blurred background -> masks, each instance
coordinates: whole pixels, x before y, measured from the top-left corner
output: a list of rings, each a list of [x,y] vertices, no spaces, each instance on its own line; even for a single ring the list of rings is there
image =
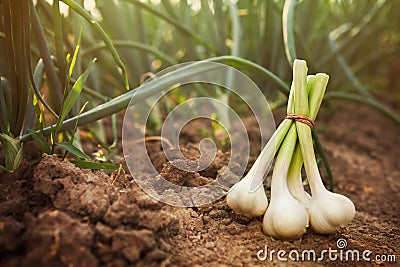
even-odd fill
[[[285,1],[263,1],[251,0],[247,1],[173,0],[140,1],[132,0],[86,0],[84,1],[65,1],[66,3],[73,2],[82,7],[101,25],[107,35],[112,41],[127,69],[130,87],[133,88],[139,85],[141,76],[147,72],[156,72],[173,64],[224,55],[231,55],[245,58],[266,68],[285,81],[291,81],[291,67],[286,55],[287,43],[284,42],[284,31],[290,31],[293,36],[293,47],[297,57],[307,60],[310,72],[327,72],[331,77],[330,90],[357,91],[357,85],[348,76],[355,76],[363,87],[371,93],[383,98],[388,104],[398,108],[400,97],[399,82],[395,74],[399,69],[400,42],[399,21],[400,4],[396,1],[353,1],[349,0],[311,1],[287,1],[286,5],[291,5],[292,19],[283,13]],[[83,30],[80,59],[81,70],[95,57],[100,58],[87,85],[110,98],[124,93],[124,86],[118,69],[104,43],[92,25],[64,3],[59,0],[60,19],[51,0],[38,0],[35,4],[51,54],[58,59],[55,67],[60,67],[62,60],[57,58],[60,48],[64,53],[73,53],[77,36],[82,24]],[[35,35],[32,35],[33,65],[40,56]],[[269,86],[260,77],[257,82],[265,86]],[[57,34],[62,36],[61,44],[56,42]],[[57,28],[56,22],[61,33],[54,32]]]
[[[51,0],[21,1],[1,0],[2,11],[0,48],[3,52],[0,61],[0,74],[2,78],[0,97],[1,114],[0,119],[3,149],[14,141],[18,155],[21,137],[31,129],[40,130],[53,123],[63,124],[63,119],[77,116],[85,110],[90,110],[137,87],[153,73],[179,63],[213,58],[237,68],[249,75],[263,91],[276,91],[271,100],[273,108],[280,107],[285,103],[292,73],[291,64],[294,58],[306,59],[310,73],[325,72],[331,76],[326,97],[327,101],[341,99],[360,102],[374,108],[399,124],[400,96],[398,73],[400,69],[400,2],[392,0],[367,0],[363,1],[343,0],[240,0],[236,1],[188,0]],[[49,137],[45,134],[34,138],[41,146],[42,150],[53,152],[58,139],[67,140],[80,149],[79,136],[72,142],[75,131],[60,137],[57,131]],[[116,128],[115,116],[111,123],[100,121],[88,128],[88,133],[99,143],[106,147],[116,145],[106,141],[110,123]],[[69,109],[65,108],[65,102],[76,81],[91,64],[93,58],[97,58],[89,77]],[[179,92],[171,100],[172,106],[179,101]],[[223,99],[224,90],[212,92]],[[106,109],[102,116],[108,116],[115,112]],[[279,80],[272,79],[268,72],[275,75]],[[43,143],[50,143],[52,151]],[[65,118],[58,117],[64,110]]]

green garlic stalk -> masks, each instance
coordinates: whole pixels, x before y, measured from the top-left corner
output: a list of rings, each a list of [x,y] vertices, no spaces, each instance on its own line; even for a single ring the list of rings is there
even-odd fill
[[[355,217],[355,207],[351,200],[344,196],[339,194],[333,193],[327,190],[323,184],[320,176],[313,148],[311,132],[309,126],[297,121],[295,123],[305,167],[312,194],[309,209],[310,224],[314,231],[321,233],[332,233],[336,231],[341,227],[346,225]],[[293,84],[296,89],[294,96],[295,110],[296,114],[307,116],[312,115],[309,110],[306,83],[306,73],[307,67],[305,61],[299,60],[295,60],[294,65],[294,73],[301,74],[293,76]]]
[[[292,159],[290,167],[288,173],[288,183],[289,189],[293,196],[301,202],[307,208],[309,208],[310,204],[311,197],[304,189],[302,182],[301,171],[303,163],[303,160],[299,143],[297,143]],[[324,96],[326,87],[329,79],[329,76],[323,73],[319,73],[315,75],[307,75],[307,89],[309,104],[310,115],[309,118],[314,121],[315,120]],[[288,110],[288,113],[294,113],[294,107],[291,107],[291,110]]]
[[[311,197],[304,189],[302,180],[301,171],[303,165],[303,161],[300,146],[297,142],[295,149],[289,169],[287,177],[288,186],[289,190],[294,197],[299,201],[308,209],[310,205]]]

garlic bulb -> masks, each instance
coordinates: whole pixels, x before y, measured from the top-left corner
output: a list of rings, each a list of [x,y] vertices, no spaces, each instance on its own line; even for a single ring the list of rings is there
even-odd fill
[[[292,239],[301,237],[305,233],[309,223],[308,213],[303,205],[291,195],[289,191],[284,191],[288,193],[281,194],[279,198],[272,200],[271,198],[271,203],[264,217],[263,222],[263,231],[268,235],[278,239]]]
[[[255,190],[251,191],[251,184],[252,182],[251,175],[247,175],[240,181],[232,187],[227,196],[227,203],[232,210],[236,213],[246,214],[255,217],[260,216],[264,214],[268,206],[268,200],[264,188],[262,184]]]
[[[341,227],[347,225],[354,218],[355,214],[355,207],[352,201],[348,198],[342,195],[328,191],[329,190],[324,189],[323,191],[319,192],[311,198],[310,208],[309,209],[310,219],[310,223],[312,228],[315,232],[323,234],[327,234],[332,233],[336,231]]]

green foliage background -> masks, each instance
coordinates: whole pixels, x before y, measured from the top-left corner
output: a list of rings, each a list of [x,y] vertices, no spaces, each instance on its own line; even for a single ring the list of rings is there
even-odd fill
[[[344,0],[241,0],[237,1],[203,0],[170,0],[150,1],[128,0],[84,0],[24,1],[1,0],[0,50],[4,51],[0,60],[1,89],[0,94],[0,118],[2,150],[5,155],[6,169],[13,170],[18,166],[24,142],[33,138],[42,145],[42,151],[53,152],[57,143],[62,143],[58,131],[70,130],[61,137],[74,147],[66,150],[79,158],[81,154],[72,152],[76,148],[81,150],[77,124],[85,124],[113,114],[127,106],[132,90],[139,86],[144,75],[149,72],[154,73],[169,66],[188,61],[207,60],[225,63],[244,71],[263,89],[276,89],[276,100],[286,99],[292,72],[291,67],[294,58],[306,59],[311,73],[324,72],[331,76],[326,100],[341,99],[361,102],[376,109],[400,124],[398,113],[400,106],[400,83],[397,74],[400,69],[400,2],[393,0],[360,1]],[[98,58],[85,84],[81,84],[79,94],[65,118],[74,118],[65,122],[62,115],[65,102],[81,74],[91,65],[94,58]],[[106,144],[104,124],[100,121],[89,128],[104,147],[115,147],[116,143]],[[59,125],[55,133],[49,126],[54,123]],[[116,138],[115,115],[113,121],[113,132]],[[82,40],[77,41],[82,26]],[[78,45],[80,51],[73,57]],[[71,67],[74,57],[75,65]]]

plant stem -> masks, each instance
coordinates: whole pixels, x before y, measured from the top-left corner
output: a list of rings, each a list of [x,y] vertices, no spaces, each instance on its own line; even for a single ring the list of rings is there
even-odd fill
[[[166,62],[171,65],[177,64],[178,62],[173,58],[163,52],[156,47],[140,42],[128,40],[112,40],[112,44],[116,47],[120,47],[120,48],[124,47],[136,49],[150,53],[157,57],[161,60]],[[103,43],[98,43],[94,44],[90,47],[82,51],[82,56],[84,56],[102,49],[107,48],[107,46]]]
[[[293,61],[297,58],[296,54],[296,50],[294,33],[294,29],[295,25],[294,18],[295,8],[297,4],[297,0],[286,0],[284,6],[282,14],[283,32],[283,36],[285,47],[286,56],[289,63],[292,67]]]
[[[251,193],[257,190],[259,186],[263,183],[265,177],[268,172],[268,169],[271,165],[275,155],[279,149],[293,122],[292,120],[284,119],[276,130],[273,135],[268,142],[261,152],[257,159],[249,171],[248,175],[253,177],[250,187],[250,193]]]
[[[299,143],[296,144],[296,145],[288,172],[287,177],[287,181],[290,192],[299,200],[302,202],[304,195],[304,190],[302,182],[301,171],[303,164],[303,160]]]
[[[330,166],[329,162],[327,159],[325,152],[321,143],[319,139],[317,131],[316,132],[315,127],[312,131],[312,135],[315,142],[315,145],[321,157],[322,161],[324,164],[328,177],[330,185],[330,191],[332,191],[333,193],[334,188],[333,179],[333,175]]]
[[[193,31],[182,24],[176,21],[176,19],[170,17],[160,12],[156,9],[138,0],[123,0],[129,3],[131,3],[149,12],[173,25],[179,30],[184,33],[190,36],[194,39],[212,52],[214,53],[218,50],[208,42],[200,37],[198,34]]]
[[[310,119],[315,120],[320,106],[322,102],[326,87],[329,77],[325,74],[319,73],[315,75],[311,75],[307,76],[307,90],[308,94]],[[300,198],[304,197],[304,189],[302,183],[301,173],[301,169],[303,164],[303,159],[301,153],[300,145],[298,142],[293,156],[291,165],[289,169],[288,176],[288,182],[290,190]],[[329,176],[331,183],[331,187],[333,184],[333,179],[329,164],[326,159],[321,143],[319,141],[318,136],[316,136],[316,145],[322,157],[324,157],[327,171],[327,173],[329,168]],[[294,113],[294,107],[288,105],[288,113]]]
[[[279,197],[279,195],[286,191],[289,193],[287,182],[287,176],[289,168],[291,163],[292,157],[296,144],[297,137],[297,133],[295,124],[291,123],[290,127],[285,137],[281,146],[280,146],[278,154],[276,160],[272,177],[271,190],[271,199],[275,199]]]
[[[65,85],[66,77],[65,79],[66,73],[66,64],[65,53],[63,44],[62,17],[60,13],[59,4],[59,0],[54,0],[53,2],[54,26],[53,24],[54,32],[55,45],[56,51],[57,61],[57,65],[59,70],[58,75],[59,73],[59,79],[62,83],[62,87],[65,88],[66,84]]]
[[[59,113],[62,101],[62,97],[63,89],[62,85],[55,70],[55,67],[52,60],[49,48],[46,41],[43,29],[41,26],[39,17],[35,8],[31,0],[30,0],[32,16],[32,29],[38,43],[39,50],[41,55],[49,83],[51,88],[52,88],[50,96],[51,96],[53,106],[56,112]]]
[[[296,121],[296,127],[303,158],[306,172],[310,185],[313,195],[318,193],[324,186],[321,179],[315,157],[312,141],[311,131],[310,127],[300,122]],[[305,61],[296,60],[294,63],[293,72],[293,84],[295,91],[295,113],[299,115],[309,116],[308,98],[307,95],[306,79],[307,67]]]
[[[120,67],[124,81],[124,86],[125,84],[126,89],[129,89],[129,85],[126,67],[125,66],[121,59],[110,38],[98,22],[91,16],[89,12],[79,5],[74,1],[70,0],[60,0],[63,2],[80,15],[95,29],[108,48],[112,56],[119,67]]]
[[[194,63],[188,66],[169,73],[163,78],[156,79],[142,85],[139,90],[130,90],[130,91],[96,107],[86,112],[82,113],[79,119],[78,126],[86,124],[111,115],[120,111],[128,107],[129,104],[133,105],[148,98],[156,93],[185,79],[215,69],[216,65],[202,64],[203,62],[198,63]],[[73,128],[78,118],[77,116],[64,120],[58,130],[63,131],[68,130]],[[23,142],[31,140],[31,135],[27,134],[20,137],[20,141]],[[53,125],[44,129],[42,133],[46,136],[50,135]]]

